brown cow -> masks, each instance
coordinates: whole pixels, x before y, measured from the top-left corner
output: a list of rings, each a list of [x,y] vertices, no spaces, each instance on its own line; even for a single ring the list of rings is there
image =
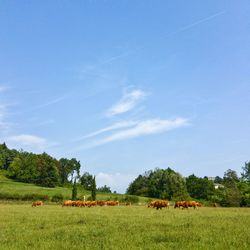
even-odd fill
[[[180,208],[185,209],[183,208],[193,207],[195,210],[197,207],[201,207],[201,203],[194,201],[178,201],[176,202],[175,203],[174,209],[175,208]]]
[[[63,207],[66,206],[72,206],[72,201],[70,200],[65,200],[62,205]]]
[[[196,201],[196,206],[199,207],[203,206],[202,205],[201,203],[197,202]]]
[[[36,201],[32,202],[32,207],[42,206],[44,203],[41,201]]]
[[[90,201],[89,206],[89,207],[96,206],[97,205],[97,201]]]
[[[192,208],[196,209],[197,205],[195,201],[186,201],[186,202],[189,208],[190,207],[194,207]]]
[[[97,203],[97,205],[101,206],[105,206],[106,205],[106,201],[102,200],[98,200]]]
[[[185,209],[183,208],[188,208],[188,202],[186,201],[176,201],[175,204],[174,208],[180,208]]]
[[[170,205],[168,201],[166,200],[154,200],[156,201],[152,201],[148,203],[148,207],[156,208],[157,210],[160,209],[165,208],[169,208]]]
[[[150,201],[148,204],[148,208],[153,207],[154,207],[154,203],[157,201]]]
[[[117,201],[106,201],[107,206],[118,206],[119,204],[119,202]]]

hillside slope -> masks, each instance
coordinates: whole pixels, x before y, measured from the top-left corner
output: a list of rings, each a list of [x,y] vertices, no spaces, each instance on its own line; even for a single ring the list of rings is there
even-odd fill
[[[10,200],[29,200],[40,199],[51,200],[55,196],[61,196],[65,199],[70,199],[72,191],[71,187],[59,187],[51,188],[43,187],[32,184],[25,183],[19,182],[14,181],[6,177],[4,172],[0,170],[0,199],[5,200],[3,199]],[[97,193],[97,199],[100,200],[116,199],[121,200],[125,198],[125,195],[120,194],[104,193]],[[85,190],[79,185],[78,188],[78,198],[81,199],[86,198],[86,199],[90,196],[90,192]],[[138,197],[140,202],[144,202],[148,200],[148,198]]]

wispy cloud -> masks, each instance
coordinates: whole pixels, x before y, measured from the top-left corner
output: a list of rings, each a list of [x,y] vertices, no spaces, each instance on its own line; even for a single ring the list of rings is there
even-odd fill
[[[139,122],[133,121],[126,121],[122,122],[119,122],[107,127],[101,129],[94,132],[78,138],[73,141],[78,141],[89,138],[102,134],[106,132],[107,132],[119,129],[127,127],[130,127],[135,125]]]
[[[35,107],[32,109],[38,109],[42,108],[55,104],[64,100],[70,96],[68,94],[64,94],[66,95],[63,95],[59,97],[52,99],[49,101]]]
[[[111,56],[111,57],[104,60],[89,67],[87,67],[80,73],[86,74],[92,71],[94,71],[99,67],[104,66],[102,65],[108,64],[120,59],[127,57],[148,47],[151,43],[147,43],[141,45],[136,48],[131,49],[116,55]],[[207,16],[189,24],[185,25],[181,27],[175,31],[170,33],[165,33],[159,34],[158,38],[156,39],[160,39],[173,36],[186,31],[206,22],[210,21],[224,14],[228,11],[224,10],[215,13],[211,15]],[[95,76],[101,77],[101,75],[97,75]]]
[[[60,145],[58,142],[52,142],[42,137],[34,135],[28,134],[22,134],[18,135],[10,136],[4,139],[4,141],[9,145],[14,148],[22,148],[29,151],[40,153],[47,150],[52,148],[57,147]]]
[[[8,138],[7,137],[8,141],[17,143],[21,146],[33,146],[41,148],[44,147],[47,140],[41,137],[36,136],[27,134],[22,134],[20,135],[12,136]]]
[[[168,120],[156,119],[143,121],[139,123],[134,127],[130,129],[125,130],[115,133],[112,135],[107,137],[99,142],[98,145],[103,144],[114,141],[120,140],[124,140],[133,138],[141,136],[160,133],[164,132],[181,127],[186,126],[189,124],[187,119],[182,118],[178,118],[173,120]]]
[[[159,119],[153,119],[137,122],[137,124],[131,128],[127,129],[121,130],[94,142],[89,144],[88,145],[83,147],[80,147],[76,150],[79,150],[85,148],[91,148],[112,142],[117,141],[126,140],[134,138],[139,137],[155,134],[163,133],[171,130],[190,125],[189,120],[184,118],[178,118],[174,119],[165,119],[167,120]]]
[[[107,116],[113,116],[128,112],[129,111],[131,110],[146,97],[146,93],[143,91],[139,89],[137,89],[127,93],[125,93],[119,102],[109,109],[106,113]]]
[[[184,26],[172,34],[176,34],[190,29],[202,23],[204,23],[213,19],[226,13],[225,9],[224,11],[221,11],[206,17],[196,21],[197,22],[194,22],[188,25]]]

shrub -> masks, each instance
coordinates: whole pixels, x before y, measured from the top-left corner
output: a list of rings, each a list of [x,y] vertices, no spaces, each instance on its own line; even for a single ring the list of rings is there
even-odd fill
[[[40,200],[45,201],[49,201],[49,196],[47,195],[35,194],[33,198],[33,200]]]
[[[32,200],[36,200],[36,194],[31,194],[33,193],[29,194],[24,194],[21,198],[21,200],[25,201]]]
[[[92,201],[92,197],[90,196],[88,196],[86,200],[88,201]]]
[[[20,200],[21,198],[22,197],[18,194],[13,193],[15,194],[1,193],[0,194],[0,199],[5,200]]]
[[[55,194],[54,196],[53,194],[51,201],[54,202],[59,202],[63,201],[64,198],[62,194]]]
[[[123,197],[119,200],[122,202],[126,202],[137,203],[139,202],[139,197],[132,195],[127,195]]]

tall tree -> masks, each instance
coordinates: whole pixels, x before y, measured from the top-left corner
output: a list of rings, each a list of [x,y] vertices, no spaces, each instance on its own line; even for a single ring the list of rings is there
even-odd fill
[[[32,183],[36,182],[38,176],[37,165],[37,155],[30,153],[21,151],[18,155],[12,162],[9,167],[9,175],[10,177],[19,181],[24,182]]]
[[[239,178],[236,171],[232,170],[233,169],[228,169],[224,174],[223,180],[223,184],[228,187],[230,186],[234,186],[239,182]]]
[[[223,205],[228,206],[240,206],[241,195],[238,187],[239,181],[240,181],[236,172],[236,171],[229,169],[224,173],[223,182],[224,187],[225,185],[225,195],[223,200],[222,201]]]
[[[91,198],[94,202],[96,199],[96,184],[95,175],[92,182],[91,191]]]
[[[73,184],[72,191],[72,200],[77,200],[77,188],[76,179],[75,179]]]
[[[186,179],[187,190],[191,197],[198,199],[202,199],[209,200],[212,195],[214,194],[215,190],[213,182],[211,181],[206,177],[203,178],[197,177],[194,174],[189,176]]]
[[[93,178],[94,178],[90,173],[86,172],[79,178],[81,179],[79,179],[81,184],[85,190],[91,190],[93,182]]]
[[[223,178],[219,177],[221,176],[216,176],[214,180],[214,183],[222,184],[223,182]]]
[[[130,184],[127,190],[127,193],[133,195],[141,195],[158,198],[171,199],[179,198],[183,199],[188,197],[185,180],[180,174],[169,168],[167,169],[156,169],[153,171],[148,172],[142,176],[140,175]]]
[[[2,144],[0,144],[0,169],[8,170],[8,169],[10,165],[13,161],[16,156],[18,155],[18,151],[17,151],[13,149],[12,150],[8,149],[7,145],[4,143]]]
[[[132,182],[131,182],[127,190],[127,194],[143,196],[149,196],[148,191],[149,187],[148,186],[148,181],[149,181],[147,176],[140,175]]]
[[[44,154],[38,155],[37,167],[38,171],[38,176],[36,182],[38,184],[42,186],[51,187],[55,187],[58,183],[59,177],[58,164],[57,160],[52,157],[46,153],[42,153]]]
[[[242,168],[243,172],[241,174],[243,179],[246,180],[250,185],[250,162],[245,162],[245,166]]]
[[[74,158],[70,159],[70,160],[66,158],[61,158],[59,161],[59,173],[62,186],[63,185],[68,182],[69,182],[69,176],[72,183],[73,182],[74,176],[75,174],[78,179],[80,173],[80,169],[81,165],[80,166],[80,161],[78,161]]]

